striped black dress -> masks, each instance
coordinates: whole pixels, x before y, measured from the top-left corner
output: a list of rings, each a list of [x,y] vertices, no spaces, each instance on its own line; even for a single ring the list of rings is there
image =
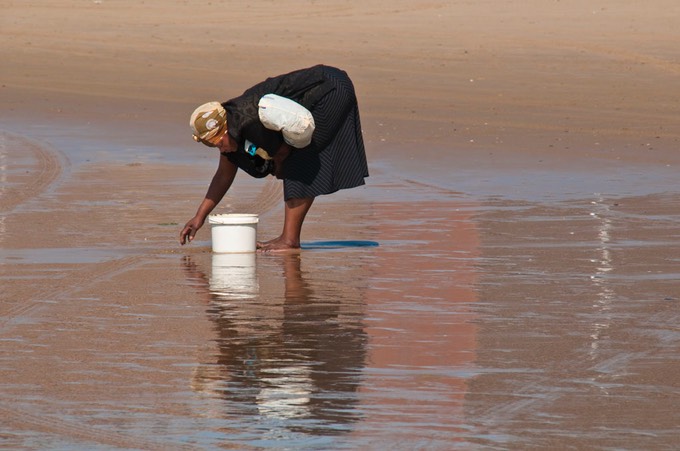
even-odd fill
[[[290,98],[306,106],[311,111],[315,121],[315,130],[310,145],[302,149],[293,149],[284,162],[283,171],[285,201],[294,198],[309,198],[363,185],[368,171],[356,96],[353,85],[346,72],[330,66],[319,65],[270,78],[248,89],[240,96],[223,103],[227,113],[228,132],[238,144],[240,150],[247,140],[263,148],[273,156],[283,142],[281,133],[266,129],[258,119],[258,101],[264,94],[273,93]],[[272,166],[257,156],[251,157],[240,151],[223,154],[240,168],[255,177],[263,177],[271,172]]]
[[[304,149],[293,149],[289,157],[285,160],[284,173],[284,199],[313,197],[332,193],[342,189],[346,189],[364,185],[364,178],[369,176],[361,128],[358,106],[353,84],[345,72],[332,67],[324,67],[324,74],[335,87],[317,102],[312,111],[316,126],[311,146]]]

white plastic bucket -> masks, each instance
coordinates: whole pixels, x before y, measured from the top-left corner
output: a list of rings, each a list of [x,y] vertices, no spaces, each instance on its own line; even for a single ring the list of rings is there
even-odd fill
[[[254,214],[218,214],[209,216],[208,221],[211,226],[212,248],[213,252],[218,253],[233,253],[256,252],[256,242],[258,215]]]

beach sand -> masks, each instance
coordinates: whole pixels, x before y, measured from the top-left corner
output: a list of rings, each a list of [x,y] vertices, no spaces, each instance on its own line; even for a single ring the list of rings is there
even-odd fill
[[[671,448],[678,441],[680,277],[680,177],[680,111],[679,7],[675,1],[460,1],[278,2],[82,1],[55,0],[50,2],[1,1],[0,156],[0,341],[2,349],[0,447],[14,449],[261,449],[382,449]],[[232,258],[211,254],[208,225],[188,247],[176,243],[180,228],[194,213],[215,170],[217,155],[191,141],[187,118],[195,106],[208,100],[226,100],[266,77],[319,63],[343,67],[355,82],[369,161],[368,185],[317,199],[306,221],[300,253]],[[239,178],[217,212],[252,210],[260,214],[258,238],[276,237],[283,222],[279,182]]]

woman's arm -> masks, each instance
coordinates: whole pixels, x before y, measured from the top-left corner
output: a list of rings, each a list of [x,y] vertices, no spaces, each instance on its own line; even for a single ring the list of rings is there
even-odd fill
[[[186,224],[180,233],[179,241],[182,245],[193,240],[196,233],[203,225],[207,217],[222,199],[232,184],[238,168],[223,155],[220,155],[219,164],[215,174],[212,179],[205,197],[199,206],[195,216],[190,220]]]

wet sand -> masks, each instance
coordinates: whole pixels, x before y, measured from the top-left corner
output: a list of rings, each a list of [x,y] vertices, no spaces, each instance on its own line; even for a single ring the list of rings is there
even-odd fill
[[[605,449],[670,449],[678,442],[680,278],[678,112],[677,5],[672,1],[634,2],[383,2],[261,2],[239,5],[217,1],[200,10],[180,2],[59,2],[43,6],[4,1],[0,31],[3,41],[0,129],[0,341],[2,349],[0,447],[11,449],[386,449]],[[264,77],[319,62],[341,66],[353,77],[359,97],[371,173],[366,186],[319,199],[307,217],[301,253],[230,258],[211,254],[207,225],[189,247],[176,244],[179,227],[193,214],[214,171],[215,157],[190,141],[186,119],[196,103],[230,97]],[[220,210],[255,208],[262,214],[258,234],[263,240],[278,234],[282,218],[278,183],[239,178]]]

